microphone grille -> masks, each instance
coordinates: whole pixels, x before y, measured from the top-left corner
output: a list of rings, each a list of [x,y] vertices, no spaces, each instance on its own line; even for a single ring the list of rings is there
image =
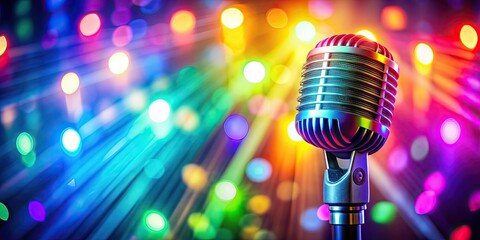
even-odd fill
[[[314,49],[309,52],[306,63],[303,68],[298,100],[296,124],[298,132],[308,142],[318,147],[339,153],[343,153],[355,150],[362,152],[374,153],[383,146],[388,136],[394,109],[395,97],[397,92],[398,66],[394,61],[392,54],[382,45],[370,40],[364,36],[351,34],[341,34],[324,39],[318,43]]]
[[[359,48],[367,50],[378,53],[385,56],[394,61],[393,56],[387,48],[380,44],[371,40],[366,37],[362,35],[348,34],[341,34],[339,35],[335,35],[324,39],[319,42],[315,47],[316,48],[320,47],[335,46],[346,46]]]

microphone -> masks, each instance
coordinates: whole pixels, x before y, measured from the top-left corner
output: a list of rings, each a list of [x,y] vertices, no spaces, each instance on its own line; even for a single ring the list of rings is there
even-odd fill
[[[376,152],[384,145],[388,137],[393,114],[399,74],[399,68],[389,50],[380,44],[370,40],[364,36],[351,34],[333,35],[322,40],[308,53],[306,62],[303,68],[301,84],[299,92],[296,120],[296,129],[305,141],[317,147],[324,149],[327,167],[324,180],[324,202],[329,205],[330,215],[330,222],[333,227],[333,239],[361,239],[361,232],[360,225],[364,223],[364,211],[369,200],[369,186],[367,156]],[[349,160],[348,167],[342,166],[343,160]]]

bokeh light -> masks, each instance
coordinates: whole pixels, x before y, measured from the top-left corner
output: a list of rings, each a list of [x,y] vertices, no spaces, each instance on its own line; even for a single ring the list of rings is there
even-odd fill
[[[470,49],[474,49],[476,46],[478,42],[478,35],[476,30],[470,25],[463,25],[460,32],[460,39],[463,45],[468,48]]]
[[[308,42],[314,38],[316,34],[316,30],[314,26],[311,22],[306,21],[302,21],[298,23],[295,28],[295,33],[298,39],[304,42]]]
[[[279,199],[283,201],[289,201],[293,200],[297,198],[299,194],[299,187],[297,183],[295,182],[287,181],[283,181],[278,184],[276,191],[276,194]]]
[[[284,10],[283,10],[279,8],[273,8],[269,10],[268,10],[266,14],[266,17],[268,24],[274,28],[283,28],[287,25],[288,21],[288,17]]]
[[[395,204],[386,201],[382,201],[375,204],[372,208],[371,213],[371,217],[374,222],[381,224],[389,224],[395,220],[397,211]]]
[[[169,118],[170,114],[171,111],[170,106],[165,100],[161,99],[158,99],[153,102],[150,105],[148,109],[148,113],[150,118],[153,122],[160,123],[165,121]]]
[[[472,212],[476,211],[480,209],[480,190],[475,190],[470,196],[468,202],[469,210]]]
[[[175,119],[176,125],[180,127],[180,129],[181,129],[187,132],[191,132],[195,130],[199,125],[200,121],[197,112],[193,109],[187,106],[181,106],[175,114]]]
[[[406,27],[407,23],[407,16],[405,12],[401,7],[397,6],[388,6],[384,8],[383,9],[381,13],[381,21],[383,25],[384,26],[388,29],[393,30],[402,30]]]
[[[237,190],[234,184],[228,181],[221,181],[215,185],[215,192],[216,196],[222,200],[227,201],[234,199],[237,193]]]
[[[35,164],[36,160],[36,155],[35,151],[31,151],[26,155],[21,155],[22,163],[27,167],[31,167]]]
[[[38,222],[42,222],[45,221],[46,217],[46,212],[44,207],[40,202],[36,201],[31,201],[28,206],[29,213],[32,219]]]
[[[308,208],[301,216],[300,223],[301,225],[306,231],[313,232],[318,230],[322,227],[323,223],[317,216],[317,209],[315,208]]]
[[[416,138],[415,138],[411,145],[410,152],[411,155],[414,160],[419,161],[423,160],[428,154],[429,152],[429,144],[428,139],[424,136],[420,136]]]
[[[471,228],[467,225],[462,225],[453,230],[450,236],[450,240],[468,240],[472,239],[472,232]]]
[[[242,25],[242,24],[244,20],[244,16],[242,12],[239,9],[235,8],[227,8],[222,12],[221,17],[221,21],[224,26],[231,29],[237,28]]]
[[[115,29],[112,35],[112,43],[117,47],[123,47],[130,43],[133,37],[133,32],[131,27],[127,25],[123,25],[125,26],[120,26]]]
[[[289,123],[287,129],[288,135],[291,140],[295,142],[299,142],[303,140],[303,139],[298,133],[296,129],[295,121],[293,121]]]
[[[271,206],[271,202],[270,198],[266,195],[254,195],[248,202],[248,208],[251,212],[256,214],[259,215],[265,214],[270,208]]]
[[[8,209],[5,204],[4,205],[1,201],[0,204],[0,220],[7,221],[9,217],[9,213]]]
[[[254,182],[263,182],[267,180],[271,175],[272,171],[272,167],[268,161],[262,158],[257,158],[253,159],[247,164],[246,169],[246,174],[249,179]]]
[[[198,190],[196,191],[203,189],[207,183],[208,179],[207,174],[203,168],[195,164],[188,164],[183,167],[182,172],[182,179],[187,186],[189,188],[193,190]]]
[[[16,145],[18,152],[22,155],[28,155],[33,150],[34,146],[34,141],[32,137],[29,133],[25,132],[21,132],[17,137],[16,141]]]
[[[167,230],[168,228],[168,222],[166,218],[160,212],[152,211],[148,213],[147,213],[145,217],[145,224],[148,228],[149,229],[156,232],[162,232]]]
[[[78,132],[72,128],[66,128],[62,133],[61,140],[62,143],[62,147],[67,154],[74,156],[78,154],[81,148],[82,142],[81,143],[81,138]]]
[[[436,206],[437,202],[437,197],[434,191],[423,191],[417,198],[415,202],[415,210],[417,214],[427,214],[434,210]]]
[[[442,123],[441,128],[441,136],[444,142],[448,144],[455,144],[458,140],[460,136],[461,132],[461,129],[459,124],[456,120],[452,118],[448,118]]]
[[[428,65],[432,63],[434,58],[434,54],[432,48],[428,45],[425,43],[420,43],[418,44],[417,44],[414,50],[414,54],[416,58],[421,64]]]
[[[309,1],[308,2],[308,9],[311,14],[319,19],[326,19],[332,16],[334,12],[333,3],[332,1],[326,0],[311,0]]]
[[[434,172],[428,176],[425,180],[423,186],[424,186],[424,190],[427,190],[432,191],[438,195],[439,194],[445,189],[447,183],[444,175],[440,172]]]
[[[266,74],[266,70],[263,64],[257,61],[249,61],[245,66],[243,72],[245,79],[250,82],[254,83],[258,83],[264,80]]]
[[[187,33],[192,32],[195,27],[196,23],[196,19],[194,14],[192,12],[185,10],[180,10],[175,13],[172,17],[170,22],[170,26],[173,31],[179,33]]]
[[[208,228],[210,223],[209,224],[209,220],[204,214],[198,213],[192,213],[188,218],[187,222],[191,229],[197,232],[202,232],[207,231]]]
[[[80,84],[80,82],[79,78],[77,74],[73,72],[69,72],[62,77],[61,84],[61,88],[64,93],[68,95],[75,93],[78,89]]]
[[[2,56],[5,52],[8,46],[8,44],[7,39],[5,35],[0,35],[0,56]]]
[[[330,213],[328,204],[323,204],[318,208],[317,212],[317,216],[320,220],[325,221],[329,221],[330,217]]]
[[[125,72],[128,69],[130,60],[129,61],[129,57],[127,53],[122,51],[118,51],[120,52],[115,52],[109,59],[108,64],[110,71],[115,74],[121,74]]]
[[[407,166],[409,158],[408,157],[408,153],[406,149],[402,146],[396,146],[391,152],[389,155],[388,159],[388,163],[389,169],[393,171],[394,172],[399,172],[403,170]]]
[[[376,37],[371,31],[364,29],[360,30],[355,34],[365,36],[367,38],[372,41],[377,41]]]
[[[79,27],[80,33],[84,36],[90,36],[94,35],[99,32],[100,29],[102,24],[99,15],[95,13],[89,13],[84,16],[80,21]]]
[[[246,137],[247,133],[248,135],[249,126],[247,121],[243,116],[236,114],[235,114],[228,116],[224,123],[224,130],[227,136],[232,139],[235,140],[241,140]]]

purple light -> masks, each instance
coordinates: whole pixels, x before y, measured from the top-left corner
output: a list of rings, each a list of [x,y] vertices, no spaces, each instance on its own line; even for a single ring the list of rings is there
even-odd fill
[[[453,144],[457,142],[459,138],[461,133],[461,129],[459,124],[456,120],[452,118],[448,118],[442,123],[441,128],[441,136],[444,142],[448,144]]]
[[[113,44],[117,47],[123,47],[127,45],[131,41],[133,37],[133,33],[131,27],[127,25],[122,25],[124,26],[119,26],[119,27],[115,29],[112,35],[112,40]]]
[[[242,116],[240,115],[235,114],[230,116],[225,120],[224,125],[224,130],[228,137],[234,140],[242,140],[247,135],[249,128],[247,120]]]
[[[434,209],[436,205],[437,199],[435,192],[431,191],[423,191],[417,198],[415,204],[415,210],[417,214],[425,214],[429,213]]]
[[[329,209],[327,204],[324,204],[320,206],[317,211],[317,217],[321,220],[325,221],[329,221],[330,213]]]
[[[36,201],[31,201],[28,207],[30,215],[35,221],[42,222],[45,220],[46,214],[44,207],[40,202]]]
[[[399,172],[404,169],[407,165],[408,161],[408,155],[407,151],[404,147],[400,146],[397,146],[392,152],[389,157],[388,162],[389,169],[394,172]]]
[[[322,227],[323,223],[323,222],[318,219],[317,214],[317,209],[315,208],[308,208],[302,215],[300,221],[300,223],[305,230],[311,232],[317,231]]]
[[[427,177],[424,183],[424,189],[428,191],[432,191],[436,194],[438,195],[439,194],[445,189],[446,184],[446,180],[444,176],[439,172],[434,172]]]
[[[480,190],[476,190],[478,191],[473,192],[470,197],[469,200],[469,208],[471,212],[472,212],[476,211],[480,209]]]
[[[131,13],[130,9],[125,7],[120,7],[122,8],[116,8],[112,14],[111,17],[111,21],[113,25],[118,26],[126,24],[130,22],[132,13]]]

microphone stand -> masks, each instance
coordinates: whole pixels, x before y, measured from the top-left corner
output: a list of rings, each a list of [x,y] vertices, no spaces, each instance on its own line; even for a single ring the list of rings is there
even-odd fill
[[[361,224],[364,224],[364,212],[369,201],[369,181],[367,157],[368,153],[361,153],[353,151],[350,156],[350,160],[348,168],[344,169],[339,166],[337,158],[333,153],[324,150],[327,168],[325,172],[324,183],[324,202],[329,205],[330,215],[330,223],[332,226],[332,236],[333,240],[361,240]]]

